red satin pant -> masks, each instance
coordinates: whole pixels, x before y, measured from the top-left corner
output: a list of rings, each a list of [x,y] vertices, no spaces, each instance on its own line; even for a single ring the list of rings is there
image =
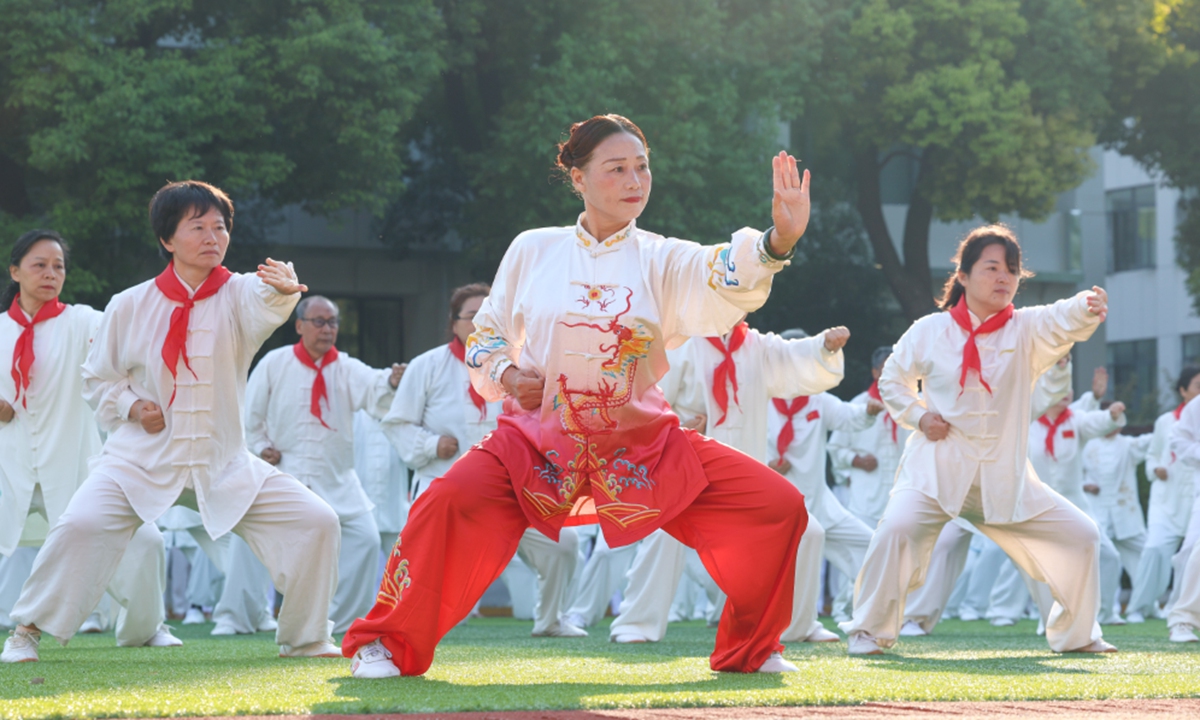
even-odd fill
[[[349,629],[342,642],[344,656],[351,657],[359,647],[381,637],[403,675],[421,675],[430,667],[439,640],[466,616],[514,555],[523,532],[530,525],[517,501],[513,482],[501,461],[488,450],[488,441],[470,450],[416,501],[390,559],[375,607]],[[696,551],[717,584],[728,596],[709,666],[716,671],[754,672],[772,653],[783,649],[778,638],[789,623],[792,612],[796,549],[808,521],[803,496],[783,477],[747,455],[690,431],[685,431],[709,482],[693,503],[661,528]],[[495,433],[521,433],[503,425]]]

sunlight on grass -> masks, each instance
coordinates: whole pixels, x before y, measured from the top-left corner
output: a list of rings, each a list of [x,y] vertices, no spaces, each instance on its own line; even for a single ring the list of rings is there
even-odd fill
[[[209,625],[176,628],[186,647],[117,649],[111,634],[76,638],[67,649],[45,642],[40,663],[0,667],[0,718],[25,718],[397,712],[634,707],[848,704],[882,700],[990,700],[1200,696],[1200,646],[1168,644],[1163,622],[1109,629],[1105,635],[1123,651],[1111,656],[1059,656],[1050,652],[1030,621],[998,630],[983,623],[945,622],[928,638],[907,639],[887,656],[849,659],[844,644],[790,645],[785,653],[802,671],[786,675],[735,675],[710,672],[707,658],[716,632],[699,623],[672,625],[665,642],[618,646],[607,642],[607,623],[583,639],[533,639],[528,634],[532,623],[488,618],[454,630],[441,645],[436,662],[425,677],[380,681],[352,680],[345,660],[279,660],[271,635],[211,638]]]

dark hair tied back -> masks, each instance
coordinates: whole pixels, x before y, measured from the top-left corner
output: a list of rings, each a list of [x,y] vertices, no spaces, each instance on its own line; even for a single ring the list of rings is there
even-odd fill
[[[641,142],[648,156],[650,149],[644,135],[638,126],[623,116],[612,114],[595,116],[585,121],[573,123],[570,128],[568,140],[558,144],[556,167],[568,177],[572,168],[583,168],[588,164],[595,149],[603,140],[612,135],[623,132],[634,136]]]
[[[10,257],[9,267],[18,267],[35,244],[42,240],[51,240],[57,243],[63,251],[64,261],[69,261],[69,246],[63,237],[56,231],[45,229],[35,229],[22,234],[14,243]],[[11,280],[0,294],[0,312],[6,312],[19,294],[19,285]]]
[[[1033,273],[1022,267],[1020,245],[1014,232],[1004,224],[992,224],[979,227],[969,233],[960,243],[953,259],[955,266],[944,286],[942,296],[938,303],[939,309],[950,310],[957,304],[965,292],[965,288],[956,280],[959,271],[969,274],[980,258],[985,248],[992,245],[1003,245],[1005,249],[1006,263],[1008,270],[1020,280],[1033,276]]]

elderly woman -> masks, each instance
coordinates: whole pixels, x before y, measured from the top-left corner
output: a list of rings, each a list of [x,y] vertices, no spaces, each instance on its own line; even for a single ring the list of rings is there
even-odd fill
[[[809,219],[808,179],[785,152],[774,158],[773,228],[765,232],[740,229],[728,243],[706,246],[653,234],[636,226],[652,190],[648,146],[640,129],[626,118],[607,114],[574,125],[557,159],[585,206],[575,225],[526,231],[511,243],[464,351],[474,386],[487,401],[504,399],[512,413],[500,418],[498,429],[459,460],[418,499],[395,548],[374,610],[350,629],[342,644],[356,678],[422,674],[431,664],[437,643],[470,609],[507,563],[528,526],[554,539],[577,506],[592,504],[608,544],[621,547],[661,528],[698,550],[707,569],[729,597],[710,662],[714,670],[745,672],[795,669],[780,656],[779,636],[790,620],[796,548],[806,523],[803,497],[784,478],[747,456],[680,426],[656,384],[667,370],[666,352],[692,336],[721,336],[767,299],[773,275],[785,266]],[[826,358],[835,384],[841,376],[840,342]]]

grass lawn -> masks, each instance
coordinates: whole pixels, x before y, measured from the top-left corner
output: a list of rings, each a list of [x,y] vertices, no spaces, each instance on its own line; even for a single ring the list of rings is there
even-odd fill
[[[697,622],[672,625],[665,642],[618,646],[607,642],[607,622],[583,640],[530,639],[531,622],[483,618],[453,631],[442,644],[433,667],[425,677],[377,681],[353,680],[346,660],[279,660],[271,635],[210,638],[211,625],[175,628],[185,647],[117,649],[111,634],[76,637],[67,649],[45,640],[40,663],[0,666],[0,717],[7,718],[402,712],[639,707],[849,704],[875,700],[978,700],[1200,697],[1200,646],[1168,643],[1163,621],[1106,629],[1106,637],[1122,650],[1118,655],[1061,657],[1050,652],[1030,620],[999,630],[981,622],[946,621],[928,638],[905,639],[893,653],[873,658],[847,658],[844,644],[790,644],[785,654],[802,672],[783,675],[735,675],[710,672],[707,659],[716,632]]]

